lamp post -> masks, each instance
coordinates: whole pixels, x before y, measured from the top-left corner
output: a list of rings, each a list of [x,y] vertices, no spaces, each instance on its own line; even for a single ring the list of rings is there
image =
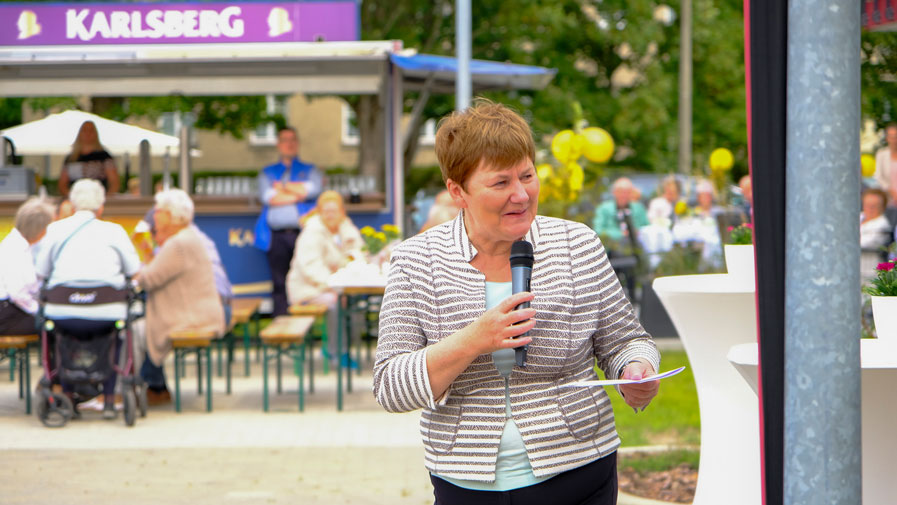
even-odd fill
[[[686,175],[691,171],[692,159],[692,9],[691,0],[681,0],[679,83],[679,99],[678,116],[679,138],[678,163],[679,172]]]

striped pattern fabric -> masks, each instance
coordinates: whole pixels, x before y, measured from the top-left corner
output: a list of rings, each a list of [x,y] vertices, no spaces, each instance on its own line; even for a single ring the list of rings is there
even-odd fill
[[[538,215],[525,239],[533,243],[535,259],[531,283],[537,320],[525,367],[515,367],[510,378],[511,408],[536,476],[549,476],[587,464],[616,450],[619,444],[609,397],[602,387],[560,387],[566,383],[595,378],[594,357],[608,378],[615,378],[626,363],[637,358],[647,359],[658,371],[660,358],[656,346],[635,317],[596,234],[583,224]],[[477,252],[466,234],[462,213],[455,219],[405,241],[392,254],[387,287],[382,303],[373,390],[378,402],[388,411],[401,412],[422,409],[420,429],[426,452],[426,466],[430,472],[452,478],[493,482],[498,448],[505,421],[505,386],[488,353],[477,357],[439,400],[433,397],[426,369],[426,348],[474,322],[485,310],[485,276],[469,264]]]

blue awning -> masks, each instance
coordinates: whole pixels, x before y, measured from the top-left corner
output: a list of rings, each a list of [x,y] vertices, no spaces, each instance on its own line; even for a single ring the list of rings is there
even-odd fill
[[[471,60],[470,68],[473,91],[507,90],[514,89],[542,89],[549,83],[556,73],[557,69],[484,60]],[[394,54],[390,55],[392,62],[401,68],[406,89],[420,89],[428,79],[432,77],[432,92],[450,93],[454,92],[457,69],[457,59],[451,57],[422,54],[408,56]]]

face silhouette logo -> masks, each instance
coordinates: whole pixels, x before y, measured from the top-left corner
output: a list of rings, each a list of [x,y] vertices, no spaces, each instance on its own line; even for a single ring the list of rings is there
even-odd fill
[[[272,37],[277,37],[293,30],[293,25],[290,19],[289,14],[283,7],[273,7],[268,16],[269,36]]]
[[[32,11],[28,10],[23,10],[20,15],[17,22],[17,26],[19,31],[18,38],[20,40],[26,39],[39,34],[41,31],[41,26],[38,22],[36,14]]]

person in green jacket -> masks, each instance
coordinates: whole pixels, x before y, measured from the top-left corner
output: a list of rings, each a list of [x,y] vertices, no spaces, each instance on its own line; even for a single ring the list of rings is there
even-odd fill
[[[604,202],[597,207],[593,221],[592,227],[599,236],[618,241],[630,235],[630,228],[638,229],[649,224],[646,210],[643,204],[633,200],[634,187],[630,179],[622,177],[613,182],[612,188],[613,200]]]

